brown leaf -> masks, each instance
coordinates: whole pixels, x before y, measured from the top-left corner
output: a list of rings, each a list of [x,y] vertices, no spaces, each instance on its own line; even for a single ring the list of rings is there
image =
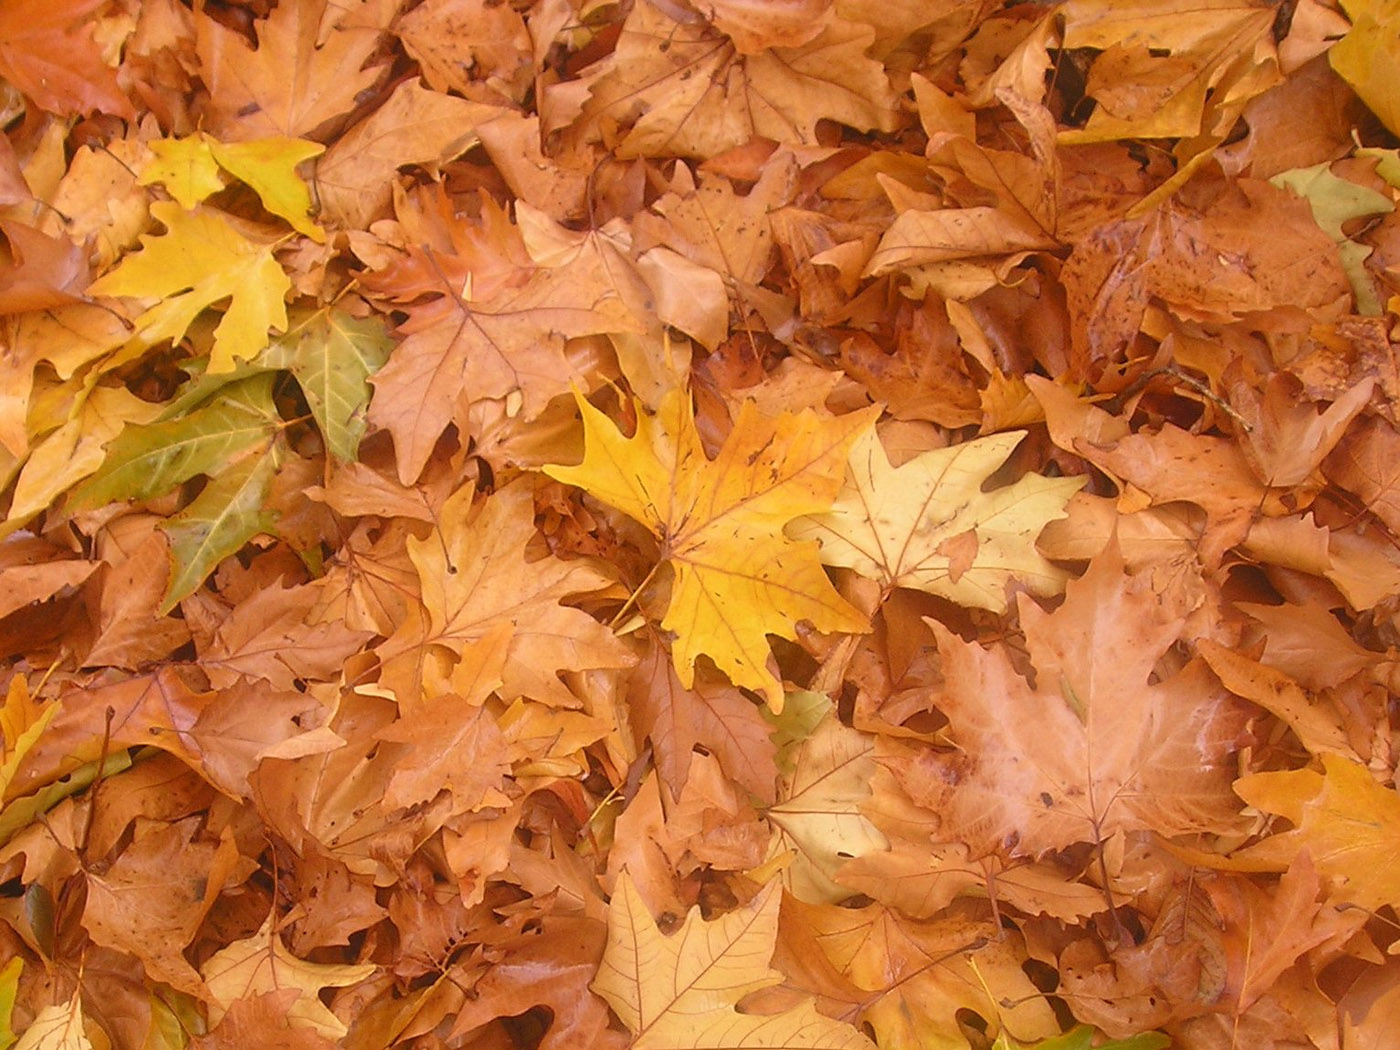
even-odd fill
[[[380,43],[375,27],[355,23],[350,14],[365,3],[333,7],[325,0],[292,0],[278,4],[255,28],[257,47],[253,49],[246,38],[207,16],[195,19],[201,75],[209,91],[210,104],[204,116],[206,130],[224,141],[245,141],[276,136],[311,137],[331,120],[349,113],[358,103],[360,94],[375,85],[382,70],[366,65]]]
[[[1178,639],[1186,611],[1180,594],[1158,592],[1149,573],[1129,576],[1115,545],[1109,545],[1082,578],[1069,584],[1063,606],[1047,614],[1023,595],[1019,606],[1035,676],[1034,687],[1014,669],[1004,652],[964,641],[930,620],[944,662],[945,686],[936,699],[961,750],[946,754],[923,748],[903,748],[885,761],[913,799],[939,817],[941,840],[967,842],[976,855],[1038,856],[1082,842],[1100,843],[1118,830],[1150,829],[1168,835],[1232,826],[1237,807],[1231,800],[1229,755],[1241,722],[1238,710],[1212,687],[1201,663],[1193,663],[1155,684],[1148,684],[1160,657]]]

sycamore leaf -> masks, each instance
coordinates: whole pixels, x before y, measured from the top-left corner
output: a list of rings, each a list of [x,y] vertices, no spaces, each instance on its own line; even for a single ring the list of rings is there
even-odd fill
[[[156,158],[142,171],[137,183],[144,186],[159,181],[182,207],[189,210],[224,186],[220,168],[256,191],[268,211],[285,219],[293,228],[319,242],[325,239],[324,231],[307,217],[313,207],[309,189],[296,172],[297,165],[322,153],[326,147],[306,140],[281,136],[244,142],[224,143],[202,132],[186,138],[157,140],[150,145]]]
[[[668,5],[646,0],[633,6],[604,74],[593,85],[582,115],[587,122],[631,125],[616,151],[623,158],[662,153],[707,158],[760,136],[784,143],[815,145],[817,123],[824,118],[867,130],[889,130],[896,125],[895,100],[884,69],[865,53],[874,40],[874,30],[858,22],[829,17],[816,22],[816,32],[794,39],[794,47],[777,47],[745,55],[718,29],[683,16]]]
[[[50,1005],[40,1010],[14,1047],[14,1050],[93,1050],[92,1044],[85,1033],[83,1012],[81,1004],[81,991],[76,991],[67,1003]]]
[[[964,641],[935,620],[926,620],[937,638],[945,684],[933,699],[951,722],[949,732],[960,750],[944,753],[925,747],[897,748],[893,738],[885,762],[909,796],[937,818],[939,841],[968,843],[976,857],[992,853],[1036,857],[1083,842],[1098,843],[1119,830],[1153,830],[1166,835],[1229,827],[1238,811],[1229,794],[1229,754],[1243,719],[1238,707],[1215,685],[1201,661],[1193,661],[1169,677],[1154,681],[1157,662],[1182,634],[1189,595],[1169,579],[1159,582],[1150,571],[1128,576],[1117,543],[1110,544],[1081,579],[1069,583],[1063,604],[1048,614],[1023,594],[1018,606],[1034,675],[1034,686],[1015,668],[1004,651]]]
[[[308,218],[312,205],[309,187],[295,172],[298,165],[325,152],[325,146],[303,139],[280,136],[246,142],[224,143],[211,139],[210,146],[214,159],[227,171],[257,193],[268,211],[286,220],[294,229],[318,242],[326,240],[323,229]]]
[[[677,634],[672,656],[683,687],[693,686],[695,659],[706,654],[737,685],[761,692],[775,712],[782,709],[783,689],[769,662],[768,633],[795,639],[798,621],[808,620],[820,631],[862,632],[869,629],[864,617],[838,595],[820,566],[815,543],[789,540],[781,530],[795,517],[825,510],[838,490],[841,466],[859,432],[870,425],[874,409],[825,420],[809,410],[767,419],[748,401],[715,460],[708,460],[701,445],[688,392],[677,389],[665,396],[655,416],[634,403],[638,419],[635,435],[626,438],[605,415],[576,393],[585,428],[586,455],[580,466],[545,466],[545,472],[558,480],[577,485],[647,526],[662,544],[662,555],[676,574],[662,627]]]
[[[160,201],[151,204],[151,214],[168,228],[163,236],[142,235],[142,250],[126,258],[88,288],[92,295],[161,299],[135,319],[139,341],[145,345],[180,340],[199,314],[221,299],[230,302],[215,330],[210,372],[231,372],[237,359],[250,359],[267,344],[269,329],[285,330],[287,322],[284,298],[292,283],[272,254],[276,244],[254,242],[238,231],[220,212],[203,208],[187,213],[176,202]]]
[[[1373,251],[1372,247],[1349,238],[1344,231],[1344,223],[1350,220],[1385,214],[1395,210],[1390,197],[1332,174],[1330,164],[1323,163],[1307,168],[1296,168],[1281,173],[1268,180],[1274,185],[1293,191],[1307,200],[1318,224],[1333,239],[1356,298],[1358,314],[1380,315],[1381,307],[1374,280],[1364,267],[1365,260]]]
[[[33,100],[40,108],[62,114],[84,114],[95,110],[128,118],[134,115],[131,105],[122,92],[113,69],[106,65],[94,39],[90,17],[102,4],[102,0],[79,0],[67,3],[55,3],[50,0],[9,0],[0,7],[0,77]]]
[[[874,1046],[853,1027],[818,1014],[810,1001],[776,1015],[741,1014],[734,1008],[747,994],[780,982],[783,976],[769,967],[777,936],[780,899],[777,883],[771,883],[747,905],[708,923],[692,907],[679,931],[663,936],[626,872],[619,879],[608,912],[608,940],[599,974],[590,987],[606,1000],[634,1038],[634,1050],[681,1050],[685,1048],[831,1048],[835,1050],[865,1050]]]
[[[1097,1031],[1091,1025],[1079,1025],[1069,1031],[1057,1036],[1031,1044],[1023,1044],[1014,1040],[1004,1031],[999,1035],[991,1050],[1092,1050],[1164,1050],[1172,1044],[1170,1038],[1158,1032],[1147,1032],[1125,1038],[1095,1042]]]
[[[183,139],[163,139],[152,142],[150,147],[154,157],[141,172],[137,180],[139,185],[163,184],[169,195],[184,208],[190,210],[211,195],[223,189],[225,184],[211,147],[212,139],[200,133]]]
[[[394,174],[400,167],[415,164],[434,169],[477,145],[476,126],[511,112],[504,107],[426,89],[416,77],[400,83],[381,107],[338,139],[317,166],[315,177],[319,201],[328,220],[348,228],[365,227],[386,208],[391,198]]]
[[[861,812],[861,804],[871,797],[871,781],[878,767],[873,756],[875,738],[843,725],[831,710],[813,731],[792,749],[791,770],[782,776],[778,802],[766,810],[765,816],[777,830],[771,851],[797,850],[783,879],[793,894],[801,900],[816,903],[838,902],[853,893],[835,880],[836,873],[847,860],[889,847],[886,838]]]
[[[10,680],[4,705],[0,709],[0,761],[0,801],[4,798],[21,762],[61,708],[57,702],[51,702],[41,708],[29,695],[26,679],[22,674],[16,674]]]
[[[256,22],[257,49],[251,48],[244,34],[207,17],[195,20],[201,77],[208,89],[209,105],[204,114],[205,127],[223,140],[246,140],[280,136],[305,136],[333,118],[346,114],[357,105],[361,94],[375,84],[382,66],[365,67],[380,45],[380,34],[370,25],[352,19],[361,3],[330,4],[327,0],[291,0],[275,5],[266,19]]]
[[[576,706],[576,697],[559,681],[558,672],[629,666],[630,654],[607,628],[583,611],[562,603],[569,596],[601,590],[612,580],[586,561],[527,560],[527,548],[535,535],[532,498],[526,486],[513,483],[474,504],[472,486],[461,489],[442,506],[441,527],[420,540],[409,538],[406,546],[420,582],[422,604],[378,650],[384,670],[380,679],[406,707],[441,691],[467,692],[478,679],[480,650],[473,648],[508,627],[507,658],[498,669],[503,698],[525,696],[563,707]]]
[[[265,506],[271,484],[279,462],[278,446],[274,443],[268,450],[247,456],[212,480],[188,506],[160,526],[170,539],[172,566],[169,584],[157,612],[163,616],[194,591],[223,559],[237,552],[252,536],[271,530],[274,516]]]
[[[224,387],[209,404],[180,417],[146,425],[128,426],[109,444],[103,466],[71,495],[72,510],[91,509],[116,500],[141,500],[156,496],[199,474],[217,474],[233,462],[257,449],[269,447],[281,424],[272,399],[273,376],[266,373]]]
[[[0,969],[0,1050],[8,1050],[17,1040],[11,1026],[13,1010],[18,990],[18,983],[23,967],[23,960],[16,955]]]
[[[260,930],[248,938],[233,942],[209,958],[200,970],[214,1001],[210,1008],[210,1022],[216,1024],[234,1002],[286,988],[296,989],[300,994],[285,1014],[292,1027],[309,1027],[327,1039],[338,1040],[347,1034],[348,1027],[320,1001],[319,995],[324,988],[349,986],[363,980],[376,971],[375,964],[348,965],[321,964],[301,960],[285,948],[270,915]]]
[[[256,360],[260,366],[289,370],[299,384],[331,454],[346,464],[355,461],[367,424],[366,413],[371,394],[367,379],[386,363],[395,344],[379,318],[358,319],[335,308],[321,308],[312,313],[294,316],[288,332],[276,339]]]
[[[1349,84],[1360,98],[1392,132],[1400,133],[1400,91],[1397,87],[1396,72],[1400,65],[1400,7],[1392,0],[1343,0],[1342,7],[1353,22],[1350,31],[1327,52],[1333,69]]]
[[[1232,855],[1227,866],[1240,870],[1285,871],[1302,849],[1308,850],[1319,874],[1332,881],[1337,897],[1369,910],[1400,903],[1400,876],[1394,863],[1396,843],[1400,841],[1400,793],[1381,785],[1362,764],[1334,753],[1321,754],[1322,773],[1309,769],[1251,774],[1236,781],[1234,791],[1254,808],[1279,815],[1293,824],[1293,829],[1273,835]]]
[[[464,645],[453,678],[461,686],[459,692],[401,704],[401,718],[377,734],[379,739],[409,745],[410,749],[390,782],[384,796],[386,805],[398,807],[428,802],[444,790],[452,794],[454,813],[480,809],[487,805],[504,805],[509,800],[499,791],[503,775],[509,771],[502,733],[491,713],[483,706],[488,696],[500,686],[514,625],[502,619],[486,629],[479,641]]]
[[[789,537],[820,540],[824,563],[846,567],[880,582],[886,589],[909,586],[962,604],[1004,613],[1008,585],[1017,580],[1038,596],[1059,593],[1067,576],[1038,553],[1033,544],[1046,523],[1065,516],[1068,499],[1083,486],[1084,478],[1047,478],[1030,473],[1011,485],[983,492],[982,485],[1005,461],[1025,433],[1011,431],[924,453],[899,468],[892,467],[876,432],[867,431],[852,448],[847,483],[829,512],[801,518],[786,529]]]

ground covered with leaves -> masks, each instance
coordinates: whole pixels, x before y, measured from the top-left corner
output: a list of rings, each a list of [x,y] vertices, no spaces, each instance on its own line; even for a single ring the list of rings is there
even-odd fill
[[[0,1050],[710,1048],[1381,1050],[1400,1029],[1395,693],[1400,675],[1400,379],[1392,331],[1400,310],[1400,15],[1373,0],[1083,0],[1022,4],[960,0],[6,0],[0,7],[0,487]]]

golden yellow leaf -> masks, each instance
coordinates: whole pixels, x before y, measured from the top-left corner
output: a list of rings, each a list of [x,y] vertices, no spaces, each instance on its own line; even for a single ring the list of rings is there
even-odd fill
[[[248,240],[218,211],[203,208],[189,213],[173,202],[157,202],[151,205],[151,214],[168,228],[164,236],[142,236],[143,250],[124,259],[118,266],[89,287],[91,295],[160,299],[136,319],[138,341],[149,346],[167,340],[178,341],[201,312],[219,300],[228,299],[230,303],[215,330],[209,373],[231,372],[237,359],[251,359],[269,343],[269,328],[284,330],[288,324],[284,298],[292,283],[272,254],[275,245]]]
[[[696,658],[706,654],[737,685],[760,691],[775,712],[783,706],[783,687],[769,664],[767,633],[795,639],[797,622],[807,620],[820,631],[863,632],[869,628],[864,617],[837,594],[821,567],[815,543],[788,539],[782,530],[793,518],[826,510],[840,486],[840,474],[851,444],[873,419],[874,409],[825,420],[809,410],[767,419],[748,401],[714,461],[706,457],[697,432],[688,392],[676,389],[666,396],[654,416],[637,404],[637,430],[626,438],[604,414],[577,395],[586,434],[586,454],[580,466],[545,466],[550,477],[578,486],[646,525],[662,544],[662,556],[675,572],[669,606],[661,626],[677,634],[672,657],[683,686],[692,687]]]
[[[224,143],[202,132],[183,139],[163,139],[150,144],[156,158],[144,168],[137,182],[144,186],[159,181],[180,205],[188,210],[224,187],[221,168],[257,192],[266,210],[285,219],[293,228],[319,242],[325,239],[324,231],[308,218],[312,205],[309,188],[296,172],[297,165],[325,151],[324,145],[302,139],[281,136],[242,142]]]
[[[707,923],[693,907],[680,930],[664,937],[626,873],[619,878],[608,912],[608,944],[592,989],[604,998],[633,1035],[632,1050],[699,1048],[831,1048],[835,1050],[866,1050],[874,1045],[852,1026],[818,1014],[810,1001],[776,1015],[740,1014],[734,1007],[748,994],[781,982],[782,975],[769,967],[777,936],[780,898],[776,881],[771,883],[746,906]]]
[[[1279,815],[1295,825],[1292,829],[1269,837],[1231,856],[1229,867],[1246,870],[1285,871],[1301,849],[1308,850],[1320,875],[1332,881],[1337,897],[1371,910],[1400,902],[1400,877],[1393,861],[1400,838],[1400,793],[1381,785],[1361,763],[1332,753],[1321,754],[1323,772],[1307,769],[1252,774],[1234,782],[1235,792],[1256,808]]]

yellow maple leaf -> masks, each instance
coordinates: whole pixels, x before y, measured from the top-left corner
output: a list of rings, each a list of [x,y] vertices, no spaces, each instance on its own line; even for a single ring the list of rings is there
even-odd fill
[[[1011,485],[983,492],[982,485],[1005,462],[1025,432],[1007,432],[924,453],[894,469],[873,429],[862,436],[851,450],[849,479],[830,511],[796,521],[786,532],[794,538],[820,540],[824,563],[850,568],[886,586],[919,589],[967,605],[1005,613],[1007,583],[1018,580],[1037,596],[1060,593],[1068,576],[1037,552],[1034,541],[1048,521],[1065,516],[1068,499],[1083,486],[1085,478],[1048,478],[1029,473]]]
[[[780,898],[774,881],[747,905],[713,921],[704,921],[693,907],[681,928],[669,937],[662,935],[627,873],[622,873],[610,905],[608,942],[593,990],[605,999],[633,1035],[633,1050],[653,1048],[722,1048],[775,1047],[868,1050],[874,1045],[851,1025],[820,1015],[809,1000],[778,1015],[742,1014],[734,1008],[745,995],[780,982],[783,976],[768,966],[777,938]]]
[[[661,627],[677,633],[672,656],[683,686],[692,687],[696,658],[706,654],[735,684],[761,692],[775,712],[782,708],[784,688],[769,663],[768,633],[794,639],[798,621],[808,620],[820,631],[864,632],[868,621],[836,592],[822,569],[815,543],[789,539],[782,530],[793,518],[826,510],[840,487],[842,469],[853,440],[872,423],[876,409],[824,420],[809,410],[767,419],[748,401],[715,460],[708,460],[700,443],[688,391],[668,392],[654,416],[635,403],[638,420],[635,435],[626,438],[606,416],[577,394],[586,436],[586,456],[579,466],[545,466],[548,476],[580,487],[646,525],[661,543],[662,556],[674,571],[670,602]]]
[[[209,958],[200,969],[215,1003],[210,1006],[210,1023],[215,1024],[235,1001],[287,988],[297,989],[300,994],[286,1014],[289,1024],[313,1029],[326,1039],[335,1040],[344,1036],[349,1028],[318,999],[323,988],[348,986],[364,979],[376,970],[373,964],[351,965],[321,964],[304,961],[288,951],[274,930],[270,916],[259,931],[248,938],[234,942]]]
[[[151,204],[151,214],[168,229],[163,236],[142,235],[142,250],[126,258],[88,288],[93,295],[160,299],[136,318],[137,340],[148,347],[164,340],[180,340],[197,316],[216,301],[230,300],[215,331],[209,373],[231,372],[237,359],[250,359],[268,344],[270,328],[285,329],[288,323],[284,298],[292,283],[272,254],[277,243],[259,243],[246,238],[219,211],[203,208],[187,213],[177,203],[164,201]]]

